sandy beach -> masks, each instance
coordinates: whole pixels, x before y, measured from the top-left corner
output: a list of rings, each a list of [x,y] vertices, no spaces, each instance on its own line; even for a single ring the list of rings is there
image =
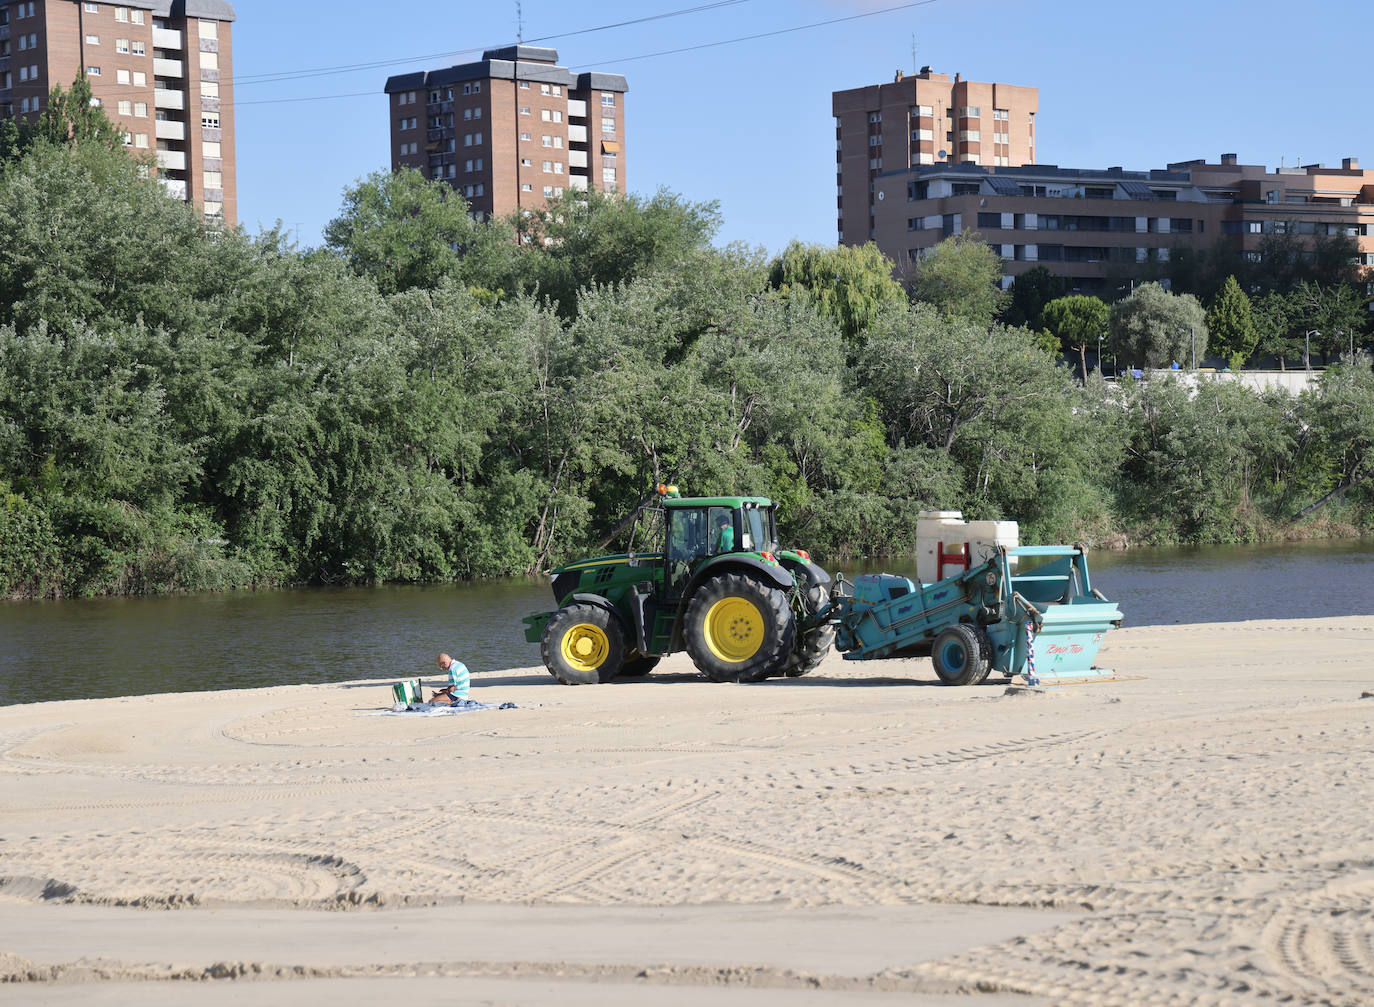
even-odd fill
[[[0,975],[8,1003],[265,1003],[627,1004],[824,1005],[1372,1004],[1374,993],[1374,617],[1124,629],[1108,635],[1100,659],[1120,680],[1050,689],[938,686],[925,659],[848,663],[833,654],[812,677],[743,687],[698,680],[684,656],[666,660],[652,677],[597,687],[561,687],[541,668],[474,675],[473,698],[518,706],[448,717],[377,716],[406,670],[369,682],[0,707]]]

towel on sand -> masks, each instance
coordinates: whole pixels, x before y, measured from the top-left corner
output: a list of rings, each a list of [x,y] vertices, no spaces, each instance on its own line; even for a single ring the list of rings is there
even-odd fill
[[[445,703],[426,703],[394,704],[390,710],[368,711],[361,714],[371,716],[449,716],[484,710],[516,708],[514,703],[484,703],[469,699],[453,705]]]

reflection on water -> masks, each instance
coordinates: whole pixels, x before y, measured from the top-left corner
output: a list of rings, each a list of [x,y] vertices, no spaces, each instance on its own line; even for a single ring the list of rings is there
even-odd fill
[[[440,651],[453,652],[477,672],[539,665],[538,646],[524,642],[521,616],[551,606],[551,591],[539,581],[508,581],[473,585],[300,590],[187,597],[0,603],[0,705],[79,696],[100,697],[378,678],[439,677],[433,661]],[[1374,614],[1374,542],[1094,552],[1089,559],[1094,586],[1119,603],[1128,626]],[[915,562],[890,561],[873,567],[844,567],[846,575],[878,569],[914,576]]]

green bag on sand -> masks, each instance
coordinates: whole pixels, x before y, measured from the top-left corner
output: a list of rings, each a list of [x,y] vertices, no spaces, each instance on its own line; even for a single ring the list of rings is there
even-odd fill
[[[392,687],[393,694],[395,702],[405,704],[422,702],[422,683],[420,679],[395,683]]]

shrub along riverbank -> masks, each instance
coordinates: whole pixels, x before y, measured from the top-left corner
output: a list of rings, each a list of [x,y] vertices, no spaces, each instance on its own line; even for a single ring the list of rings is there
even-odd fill
[[[0,570],[0,595],[47,597],[317,583],[445,580],[535,571],[591,550],[652,483],[672,480],[691,493],[747,491],[781,500],[784,538],[831,560],[911,551],[917,510],[930,507],[1021,521],[1024,541],[1226,542],[1374,528],[1369,472],[1374,434],[1374,380],[1366,358],[1328,369],[1315,391],[1296,398],[1207,384],[1192,396],[1174,382],[1081,383],[1026,330],[998,325],[927,283],[928,303],[911,303],[873,250],[791,249],[775,262],[748,248],[715,249],[716,211],[665,195],[567,202],[518,223],[473,223],[453,191],[412,174],[372,176],[350,191],[322,249],[301,252],[274,232],[208,231],[188,208],[167,198],[115,144],[12,141],[0,169]]]

